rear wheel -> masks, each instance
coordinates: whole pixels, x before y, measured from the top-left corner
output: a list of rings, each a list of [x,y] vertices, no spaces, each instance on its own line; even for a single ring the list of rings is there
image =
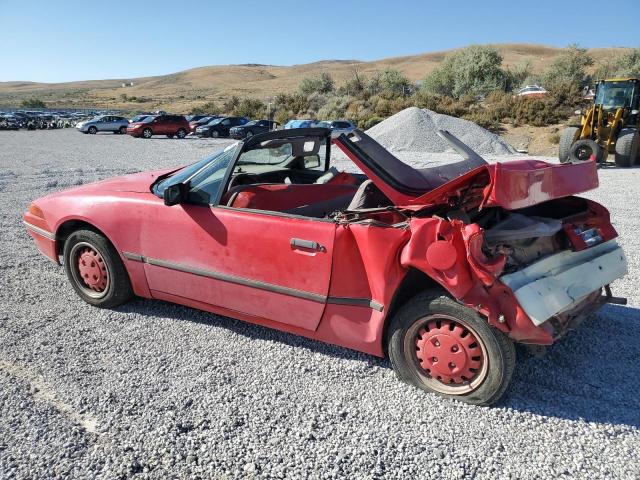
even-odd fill
[[[153,134],[151,129],[149,128],[145,128],[142,133],[142,136],[146,139],[147,139],[151,138]]]
[[[580,134],[580,129],[577,127],[566,127],[562,132],[559,143],[559,159],[561,163],[567,163],[569,159],[570,150],[573,143],[577,141]]]
[[[179,139],[183,139],[186,137],[187,133],[185,129],[181,128],[177,131],[176,135]]]
[[[587,161],[594,157],[597,163],[601,163],[604,159],[604,151],[595,141],[588,139],[582,139],[577,141],[571,146],[569,156],[569,162],[575,163]]]
[[[129,278],[123,263],[115,249],[104,236],[91,230],[79,230],[74,232],[69,236],[64,245],[64,264],[67,276],[77,294],[85,301],[92,305],[103,308],[111,308],[126,302],[132,298],[133,293]]]
[[[640,152],[640,135],[638,131],[634,129],[623,129],[620,133],[615,146],[615,162],[617,166],[625,168],[634,166],[637,163]]]
[[[91,134],[96,134],[97,132],[97,128],[93,126],[92,126],[88,128],[88,133]]]
[[[392,366],[399,378],[423,390],[468,403],[480,405],[490,405],[498,401],[507,389],[515,366],[515,349],[513,343],[501,332],[488,325],[487,321],[474,311],[457,303],[449,297],[425,293],[416,296],[401,308],[391,321],[388,340],[388,351]]]
[[[126,134],[127,127],[125,126],[121,126],[118,131],[120,135],[121,134]]]

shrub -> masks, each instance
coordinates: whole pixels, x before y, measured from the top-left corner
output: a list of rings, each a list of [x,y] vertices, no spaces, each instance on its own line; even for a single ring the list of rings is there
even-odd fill
[[[384,120],[382,119],[384,118],[377,116],[370,116],[372,117],[368,117],[362,121],[359,125],[361,129],[366,130],[374,126]]]
[[[229,114],[233,112],[239,105],[240,103],[240,99],[239,97],[234,95],[235,96],[233,96],[223,103],[223,108],[224,112]]]
[[[502,57],[498,51],[490,47],[474,45],[447,55],[441,65],[424,78],[423,87],[427,92],[459,98],[466,94],[478,97],[486,95],[492,91],[505,88],[506,82],[506,72],[501,68]]]
[[[209,114],[215,114],[220,113],[218,106],[216,105],[214,101],[209,101],[198,106],[192,108],[190,113],[194,115]]]
[[[543,84],[548,90],[563,84],[574,84],[579,86],[588,81],[586,68],[594,64],[593,58],[587,53],[586,49],[578,47],[577,45],[570,45],[557,57],[552,62],[542,76]]]
[[[24,108],[46,108],[46,105],[44,101],[38,98],[32,97],[33,98],[25,99],[21,102],[21,106]]]
[[[241,100],[238,104],[232,111],[234,116],[238,116],[251,118],[266,117],[266,105],[261,100],[257,99],[246,98]]]
[[[390,99],[394,96],[402,96],[411,93],[411,84],[408,78],[399,71],[391,68],[388,68],[373,77],[369,84],[369,90],[371,94],[381,94],[386,93],[386,98]]]
[[[560,138],[560,134],[559,132],[555,132],[550,135],[549,138],[550,143],[554,144],[555,145],[559,144]]]
[[[315,92],[320,93],[329,93],[333,91],[334,87],[334,81],[330,74],[326,72],[323,72],[316,76],[303,78],[299,85],[299,92],[304,95],[309,95]]]
[[[297,93],[295,94],[278,94],[274,99],[273,107],[275,112],[283,110],[288,112],[292,116],[302,114],[306,114],[309,108],[309,103],[306,97]]]

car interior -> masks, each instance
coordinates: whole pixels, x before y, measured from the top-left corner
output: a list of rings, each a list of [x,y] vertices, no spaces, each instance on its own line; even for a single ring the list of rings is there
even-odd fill
[[[343,172],[334,167],[325,170],[325,162],[327,151],[326,138],[304,136],[304,137],[266,140],[254,146],[241,154],[235,166],[232,177],[220,203],[228,207],[272,211],[317,218],[327,218],[336,212],[388,206],[393,204],[365,175]]]

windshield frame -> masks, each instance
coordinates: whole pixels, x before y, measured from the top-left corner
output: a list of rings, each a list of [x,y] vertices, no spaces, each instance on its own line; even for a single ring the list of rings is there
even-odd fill
[[[633,100],[635,93],[635,89],[638,85],[634,82],[629,80],[611,80],[609,81],[602,81],[597,84],[594,100],[594,105],[601,105],[605,109],[629,108],[633,104]],[[620,105],[604,105],[604,99],[605,93],[612,88],[620,88],[626,83],[624,104]]]
[[[222,149],[216,151],[210,155],[193,164],[187,165],[177,170],[173,171],[166,176],[160,177],[151,187],[151,192],[162,199],[165,191],[168,187],[178,184],[183,184],[188,186],[192,179],[208,167],[222,155],[230,150],[234,149],[233,158],[229,165],[236,163],[238,153],[241,142],[236,142]]]

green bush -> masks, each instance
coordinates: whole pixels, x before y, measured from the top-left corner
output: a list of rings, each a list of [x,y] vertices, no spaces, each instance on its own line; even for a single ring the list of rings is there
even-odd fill
[[[194,115],[211,114],[217,114],[221,112],[218,107],[213,100],[207,102],[192,108],[190,113]]]
[[[370,116],[372,117],[368,117],[358,124],[361,129],[366,130],[374,126],[384,120],[384,118],[377,116]]]
[[[38,98],[32,97],[33,98],[25,99],[21,102],[21,106],[24,108],[46,108],[46,105],[44,101]]]
[[[318,75],[311,77],[307,77],[302,79],[299,85],[299,92],[304,95],[309,95],[316,92],[325,94],[334,91],[334,82],[332,77],[328,72],[323,72]]]
[[[262,118],[266,116],[267,110],[265,103],[258,99],[246,98],[240,101],[236,107],[232,110],[232,114],[236,116],[252,118]]]
[[[578,47],[577,45],[570,45],[557,57],[553,60],[547,70],[543,73],[542,78],[543,84],[548,90],[564,84],[573,84],[580,86],[589,80],[586,71],[587,67],[592,66],[594,62],[592,57],[588,54],[586,49]]]
[[[430,93],[444,95],[459,99],[462,95],[471,95],[475,97],[481,97],[495,90],[505,89],[507,82],[507,75],[502,68],[502,57],[498,51],[490,47],[474,45],[447,55],[441,65],[424,78],[422,88]]]

